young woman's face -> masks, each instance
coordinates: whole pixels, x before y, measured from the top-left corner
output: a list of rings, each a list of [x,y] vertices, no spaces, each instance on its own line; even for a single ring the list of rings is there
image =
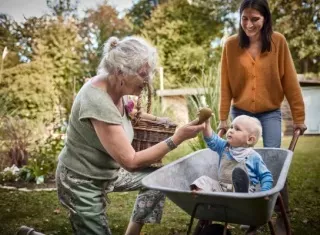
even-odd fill
[[[244,9],[241,15],[241,26],[244,31],[249,38],[257,36],[259,36],[262,28],[264,24],[264,18],[260,13],[260,12],[254,9],[250,8],[245,8],[247,9]]]

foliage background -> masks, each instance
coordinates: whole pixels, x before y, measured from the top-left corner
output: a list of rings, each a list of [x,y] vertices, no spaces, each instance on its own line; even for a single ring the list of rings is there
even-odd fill
[[[138,0],[122,18],[117,10],[106,1],[86,11],[84,16],[80,17],[77,10],[79,0],[42,0],[47,2],[50,13],[39,17],[31,17],[17,23],[11,16],[0,13],[0,181],[4,179],[16,180],[15,176],[1,172],[6,167],[16,163],[21,169],[21,178],[28,181],[49,180],[53,177],[57,157],[63,146],[68,119],[74,97],[87,78],[95,75],[97,66],[100,60],[104,42],[111,36],[123,37],[133,35],[145,37],[159,50],[159,66],[164,67],[165,88],[179,88],[184,87],[207,88],[204,97],[190,97],[188,107],[191,120],[200,106],[209,105],[217,115],[210,120],[214,130],[217,123],[219,88],[219,64],[223,39],[236,32],[239,25],[238,8],[241,0],[211,0],[160,0],[156,1]],[[274,29],[285,35],[298,73],[302,73],[313,79],[320,79],[320,0],[269,0]],[[53,234],[63,234],[70,233],[70,228],[64,211],[60,213],[58,202],[54,193],[38,193],[30,195],[1,191],[0,209],[1,234],[12,234],[17,227],[26,224],[40,228]],[[296,234],[315,234],[319,229],[319,223],[315,219],[319,217],[318,176],[319,161],[314,160],[318,150],[318,140],[305,138],[298,149],[289,183],[293,193],[291,201],[295,206],[293,210],[293,227]],[[122,193],[110,195],[115,202],[108,212],[112,217],[111,226],[115,234],[122,234],[128,221],[135,193]],[[177,234],[185,231],[189,218],[178,208],[169,201],[164,224],[159,227],[145,227],[146,234]],[[166,159],[166,163],[185,155],[191,151],[205,147],[200,135],[195,141],[190,141],[180,152],[175,151]],[[174,112],[162,112],[159,100],[155,95],[153,99],[153,113],[162,116],[173,116]],[[159,89],[159,75],[154,78],[154,88]],[[309,169],[306,176],[304,169]]]
[[[238,8],[241,0],[225,0],[222,5],[220,0],[161,0],[157,1],[139,0],[121,17],[118,11],[106,1],[86,11],[83,17],[79,16],[77,9],[80,0],[45,0],[51,13],[38,17],[27,18],[22,22],[16,22],[10,15],[0,14],[0,51],[2,51],[0,77],[0,121],[1,162],[0,170],[14,162],[28,163],[28,159],[43,159],[26,165],[34,172],[39,172],[39,168],[50,169],[42,174],[49,174],[58,154],[64,143],[64,136],[74,96],[83,84],[86,78],[94,76],[100,59],[104,42],[111,36],[123,37],[133,35],[144,37],[157,47],[159,56],[159,66],[164,67],[165,88],[198,87],[207,87],[204,101],[197,97],[190,98],[189,103],[190,119],[194,118],[192,115],[199,106],[208,105],[217,114],[219,66],[221,47],[224,38],[236,32],[239,25]],[[297,0],[283,1],[269,0],[273,18],[274,28],[286,36],[298,73],[303,73],[314,79],[319,77],[320,45],[320,2],[313,0],[301,1]],[[174,115],[169,112],[164,114],[160,107],[160,101],[154,96],[154,112],[161,115]],[[154,80],[154,88],[159,89],[159,80],[157,74]],[[212,123],[214,128],[218,120],[213,118]],[[24,126],[24,131],[19,131],[20,126]],[[200,147],[204,144],[200,141]]]

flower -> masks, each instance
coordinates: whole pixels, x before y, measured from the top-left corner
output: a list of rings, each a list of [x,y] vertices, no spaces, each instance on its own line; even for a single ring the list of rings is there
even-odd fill
[[[13,164],[11,167],[7,167],[2,171],[5,172],[10,172],[14,175],[18,174],[18,173],[20,170],[18,167]]]
[[[134,102],[131,100],[130,99],[126,105],[125,104],[125,109],[127,113],[127,114],[131,113],[134,107]]]

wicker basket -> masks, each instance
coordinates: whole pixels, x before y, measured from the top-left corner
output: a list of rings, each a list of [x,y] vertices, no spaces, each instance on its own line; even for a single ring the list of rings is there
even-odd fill
[[[137,106],[137,112],[135,116],[131,121],[133,126],[134,132],[134,136],[133,140],[132,145],[135,151],[140,151],[150,147],[164,140],[173,135],[176,129],[177,125],[172,123],[162,123],[158,121],[153,121],[144,119],[140,117],[141,113],[141,99],[142,101],[141,94],[138,99]],[[148,96],[147,113],[150,113],[151,107],[151,88],[148,83]],[[151,167],[160,167],[163,165],[161,161],[151,165]]]

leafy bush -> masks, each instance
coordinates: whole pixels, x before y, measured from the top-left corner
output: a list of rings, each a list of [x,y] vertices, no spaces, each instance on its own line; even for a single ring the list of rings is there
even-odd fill
[[[213,130],[216,130],[219,123],[219,112],[218,114],[219,106],[219,96],[220,96],[218,75],[219,73],[217,69],[210,68],[207,70],[203,70],[201,79],[196,80],[194,81],[198,88],[204,88],[204,94],[199,96],[193,96],[189,97],[188,107],[189,119],[193,120],[198,117],[196,115],[198,110],[202,107],[210,107],[214,114],[211,118],[210,123]],[[206,146],[205,142],[203,138],[202,133],[198,134],[198,135],[196,140],[192,140],[188,142],[193,151],[205,148]]]
[[[15,111],[15,116],[24,119],[33,120],[40,123],[50,123],[53,119],[55,115],[55,110],[57,102],[55,97],[52,77],[44,67],[43,62],[31,62],[29,63],[25,63],[3,71],[3,78],[0,82],[0,95],[6,105],[6,111],[9,112]]]
[[[214,38],[218,37],[222,37],[222,30],[224,26],[221,18],[210,15],[210,11],[207,6],[192,5],[185,0],[172,0],[160,5],[153,11],[150,19],[144,21],[143,28],[140,32],[141,36],[150,40],[156,47],[159,53],[160,63],[164,68],[166,80],[165,87],[170,88],[178,88],[181,84],[184,86],[189,86],[190,78],[194,76],[201,77],[201,71],[200,67],[203,61],[212,64],[211,57],[211,43]],[[158,87],[157,82],[154,86]]]
[[[41,142],[37,141],[37,146],[33,152],[32,151],[31,155],[36,157],[38,156],[42,156],[44,155],[51,158],[56,159],[58,155],[61,151],[64,146],[64,140],[67,126],[67,122],[61,122],[54,127],[50,136],[46,139],[44,143],[39,143]]]
[[[35,158],[30,158],[27,165],[23,167],[20,171],[20,178],[24,180],[29,182],[34,181],[38,184],[43,183],[45,179],[45,177],[53,173],[54,170],[56,165],[56,160],[49,156],[41,155],[42,156],[38,156]]]
[[[29,154],[32,156],[29,160],[27,165],[22,168],[20,176],[23,180],[28,181],[36,181],[37,184],[42,183],[46,180],[45,179],[53,175],[56,167],[58,154],[60,153],[64,145],[64,140],[66,129],[66,123],[61,123],[53,129],[52,134],[48,137],[44,143],[39,143],[39,141],[35,142],[39,145]]]
[[[33,124],[17,117],[6,116],[2,118],[2,121],[0,125],[0,140],[2,140],[2,144],[4,148],[4,152],[6,152],[10,159],[11,163],[10,165],[15,165],[20,168],[27,163],[29,155],[30,149],[32,149],[32,144],[34,141],[34,137],[38,135],[34,132],[35,129]]]
[[[5,122],[2,122],[0,127],[0,139],[5,147],[6,155],[10,157],[10,165],[14,164],[21,169],[19,174],[21,179],[27,181],[35,181],[39,183],[43,182],[45,178],[50,177],[55,170],[57,157],[64,145],[64,134],[66,130],[66,123],[60,124],[52,129],[52,132],[46,140],[42,141],[44,134],[40,134],[37,131],[38,128],[33,128],[30,126],[30,122],[18,118],[8,117],[4,117]],[[11,175],[7,173],[1,177],[2,182],[11,180]]]
[[[1,173],[0,171],[0,182],[13,182],[18,180],[19,176],[19,168],[17,166],[13,165],[10,167],[5,168]]]

